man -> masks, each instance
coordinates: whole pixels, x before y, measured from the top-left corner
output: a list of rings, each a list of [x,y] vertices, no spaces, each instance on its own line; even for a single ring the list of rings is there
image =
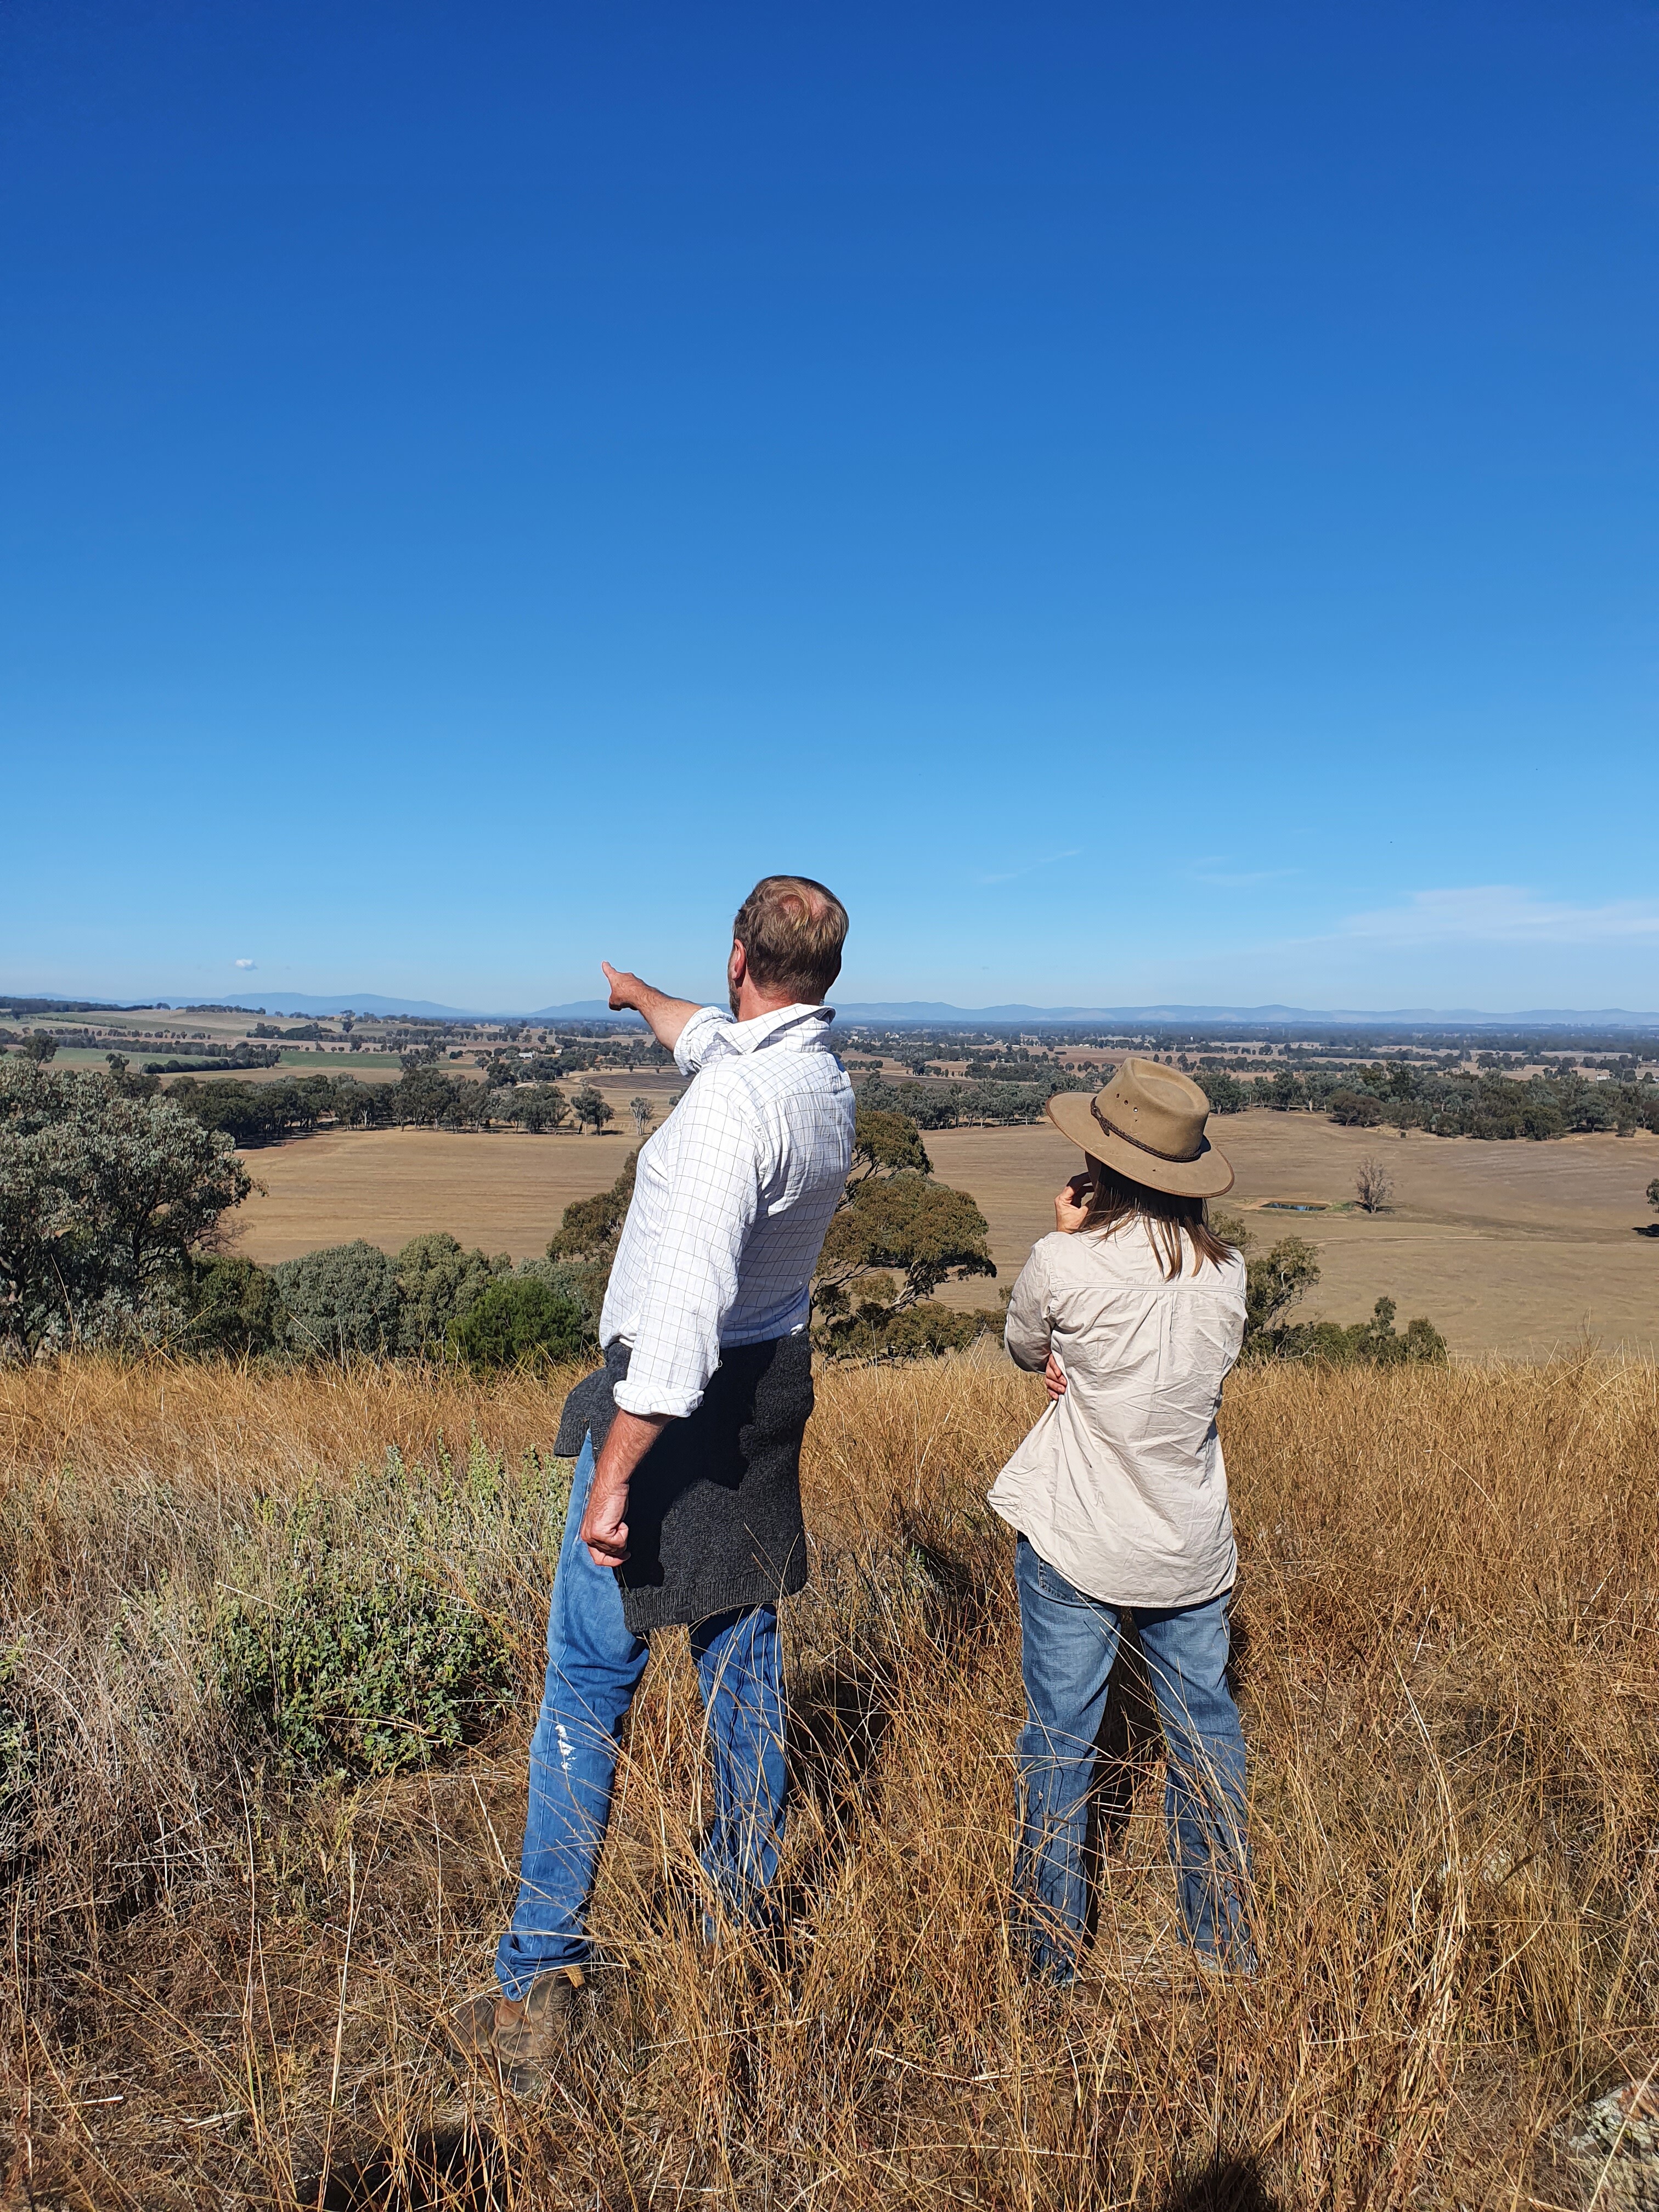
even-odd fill
[[[798,1458],[811,1403],[809,1283],[851,1163],[855,1113],[850,1083],[830,1048],[825,995],[839,972],[848,916],[825,886],[801,877],[770,877],[759,883],[737,914],[727,971],[732,1016],[665,994],[605,963],[612,1008],[637,1010],[692,1083],[662,1128],[645,1146],[599,1324],[605,1362],[567,1401],[556,1449],[578,1459],[550,1605],[545,1690],[530,1754],[529,1802],[517,1908],[495,1957],[501,1996],[473,1999],[456,2024],[463,2046],[499,2065],[516,2093],[536,2087],[583,1983],[588,1907],[614,1784],[620,1728],[647,1666],[650,1629],[686,1623],[708,1711],[714,1778],[714,1820],[705,1850],[707,1935],[721,1916],[752,1921],[777,1866],[785,1814],[784,1706],[776,1606],[807,1577]]]

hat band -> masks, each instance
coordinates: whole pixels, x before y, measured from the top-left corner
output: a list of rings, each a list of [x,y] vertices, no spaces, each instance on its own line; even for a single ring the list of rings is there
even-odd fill
[[[1188,1152],[1167,1152],[1115,1127],[1101,1110],[1092,1097],[1090,1103],[1091,1114],[1104,1131],[1122,1141],[1158,1158],[1174,1164],[1192,1164],[1203,1155],[1203,1138],[1201,1126],[1198,1146]]]

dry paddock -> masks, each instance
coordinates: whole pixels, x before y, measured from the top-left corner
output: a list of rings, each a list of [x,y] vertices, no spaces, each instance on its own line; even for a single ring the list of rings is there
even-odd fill
[[[6,2204],[172,2209],[318,2204],[550,2207],[1349,2207],[1581,2205],[1594,2181],[1566,2158],[1563,2126],[1595,2092],[1657,2061],[1659,1370],[1632,1362],[1368,1373],[1261,1370],[1232,1379],[1223,1414],[1242,1542],[1238,1676],[1250,1743],[1261,1973],[1255,1981],[1138,1981],[1130,1963],[1168,1929],[1174,1899],[1159,1841],[1158,1751],[1125,1707],[1089,1975],[1064,1999],[1027,1988],[1006,1944],[1018,1648],[1007,1537],[983,1510],[986,1482],[1038,1404],[1028,1379],[971,1359],[823,1376],[805,1474],[816,1574],[788,1613],[798,1798],[788,1854],[789,1932],[705,1963],[675,1902],[695,1893],[698,1710],[681,1638],[666,1637],[635,1714],[594,1924],[604,1951],[594,2014],[543,2102],[514,2109],[443,2055],[442,2013],[482,1984],[510,1893],[560,1484],[544,1460],[559,1379],[480,1388],[406,1368],[277,1374],[84,1362],[0,1376],[8,1929],[1,2040],[13,2124]],[[360,1788],[289,1786],[230,1723],[208,1657],[219,1612],[273,1564],[298,1501],[349,1508],[367,1550],[425,1530],[422,1571],[468,1593],[513,1638],[522,1696],[495,1733],[435,1767]]]

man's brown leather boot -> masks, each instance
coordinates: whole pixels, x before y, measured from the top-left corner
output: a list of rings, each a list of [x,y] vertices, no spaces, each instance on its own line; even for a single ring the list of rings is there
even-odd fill
[[[514,2096],[533,2096],[542,2086],[549,2066],[565,2040],[585,1979],[580,1966],[561,1967],[538,1977],[521,2000],[482,1995],[468,2001],[455,2014],[451,2031],[455,2042],[466,2057],[494,2062]]]

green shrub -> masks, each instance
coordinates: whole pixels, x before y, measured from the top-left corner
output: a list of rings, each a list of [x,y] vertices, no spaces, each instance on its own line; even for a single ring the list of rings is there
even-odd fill
[[[1292,1325],[1276,1333],[1273,1346],[1274,1357],[1323,1360],[1339,1365],[1445,1364],[1449,1352],[1444,1339],[1425,1317],[1413,1318],[1402,1334],[1395,1329],[1396,1302],[1386,1297],[1377,1298],[1371,1320],[1346,1327],[1328,1321]]]
[[[283,1338],[285,1317],[276,1281],[271,1273],[244,1256],[219,1256],[197,1264],[191,1280],[191,1312],[181,1339],[182,1349],[198,1356],[222,1355],[234,1358],[265,1353],[277,1347]]]
[[[23,1846],[29,1823],[37,1763],[37,1748],[33,1728],[13,1681],[22,1646],[21,1640],[0,1654],[0,1865],[13,1860]]]
[[[318,1249],[279,1265],[272,1272],[288,1314],[287,1335],[294,1351],[312,1356],[344,1358],[353,1353],[379,1358],[398,1348],[401,1327],[402,1291],[397,1262],[375,1246],[360,1239],[349,1244]]]
[[[495,1372],[527,1360],[574,1361],[592,1343],[586,1307],[537,1276],[516,1276],[492,1284],[448,1328],[448,1341],[456,1354],[477,1373]]]
[[[451,1323],[461,1317],[495,1280],[511,1273],[511,1261],[505,1254],[493,1259],[478,1248],[466,1252],[452,1235],[439,1231],[412,1238],[397,1255],[396,1267],[402,1299],[398,1346],[402,1352],[419,1354],[442,1351]]]
[[[307,1500],[290,1509],[280,1522],[278,1565],[222,1607],[214,1634],[220,1692],[244,1735],[273,1745],[283,1768],[369,1778],[417,1765],[483,1734],[511,1703],[515,1673],[503,1628],[445,1576],[429,1540],[433,1531],[412,1507],[405,1522],[377,1529],[346,1504]]]

